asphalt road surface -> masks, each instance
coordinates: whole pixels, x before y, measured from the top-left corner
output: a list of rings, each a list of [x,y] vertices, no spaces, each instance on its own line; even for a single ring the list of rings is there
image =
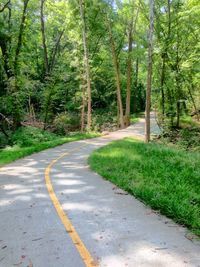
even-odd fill
[[[165,267],[200,266],[200,241],[190,240],[190,233],[167,218],[156,213],[134,198],[90,170],[87,163],[87,159],[91,152],[113,140],[120,139],[126,136],[132,136],[143,139],[144,135],[144,118],[139,122],[123,130],[112,133],[106,136],[93,139],[74,142],[43,151],[12,163],[0,169],[0,267],[68,267],[97,266],[120,267],[124,266],[135,267]],[[152,114],[152,132],[156,134],[159,130]]]

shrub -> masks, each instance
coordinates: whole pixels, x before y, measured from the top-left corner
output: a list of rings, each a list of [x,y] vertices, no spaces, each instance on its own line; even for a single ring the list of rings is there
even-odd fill
[[[65,112],[63,113],[58,114],[54,120],[53,125],[55,129],[55,132],[61,135],[64,135],[69,132],[72,131],[78,130],[80,127],[80,117],[73,113],[67,113]]]
[[[21,127],[15,132],[11,138],[13,143],[22,147],[25,147],[30,146],[43,142],[54,140],[56,136],[54,134],[35,127],[27,126],[25,127]]]

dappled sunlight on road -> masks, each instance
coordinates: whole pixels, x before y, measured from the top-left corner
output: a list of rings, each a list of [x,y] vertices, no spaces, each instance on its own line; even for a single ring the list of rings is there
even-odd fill
[[[94,187],[92,186],[86,186],[82,187],[82,186],[78,189],[79,188],[75,188],[71,189],[73,188],[63,189],[60,191],[58,191],[58,194],[67,194],[65,195],[70,194],[79,194],[81,191],[81,193],[89,191],[94,189]]]
[[[30,259],[34,266],[40,267],[47,266],[47,258],[49,267],[80,267],[84,266],[80,257],[53,206],[45,185],[44,172],[49,163],[64,153],[67,153],[53,165],[50,171],[50,176],[54,191],[66,214],[72,222],[80,237],[93,257],[103,266],[112,267],[136,266],[183,267],[197,267],[200,260],[198,247],[184,237],[185,229],[176,225],[170,220],[157,214],[137,200],[90,170],[88,166],[87,159],[92,151],[109,143],[110,141],[130,136],[142,139],[144,132],[144,119],[141,122],[120,131],[98,138],[70,143],[38,153],[8,165],[0,170],[0,228],[1,234],[0,245],[5,248],[0,250],[0,266],[9,267],[22,261],[22,266],[27,266]],[[140,155],[134,155],[135,160]]]
[[[93,210],[93,206],[91,204],[83,203],[76,203],[66,202],[68,203],[63,203],[62,205],[63,209],[69,210],[73,210],[74,212],[74,210],[85,211],[91,211]]]
[[[19,175],[17,176],[22,175],[23,175],[23,178],[29,177],[24,174],[28,173],[32,173],[39,174],[39,172],[37,168],[28,167],[24,166],[15,166],[15,168],[11,167],[3,167],[1,170],[1,174],[5,174],[5,176],[8,172],[10,177],[12,175],[14,176]]]
[[[56,184],[59,185],[65,186],[66,185],[83,185],[86,183],[80,180],[64,180],[62,181],[57,181]]]

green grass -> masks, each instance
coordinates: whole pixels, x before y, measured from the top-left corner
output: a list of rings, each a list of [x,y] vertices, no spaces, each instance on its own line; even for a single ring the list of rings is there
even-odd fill
[[[49,132],[37,128],[31,127],[21,127],[12,137],[13,146],[8,146],[0,150],[0,166],[2,166],[13,161],[31,154],[37,152],[63,144],[69,142],[96,137],[100,135],[96,133],[75,133],[65,137],[58,136]]]
[[[131,114],[131,116],[130,120],[131,124],[137,123],[141,117],[144,117],[144,113],[143,112],[139,112],[141,113]]]
[[[200,122],[199,122],[192,117],[187,115],[183,115],[185,116],[181,116],[180,121],[180,126],[181,128],[192,127],[198,127],[200,126]]]
[[[89,159],[89,163],[92,169],[121,188],[132,194],[154,209],[159,211],[163,214],[173,219],[180,224],[186,226],[199,236],[200,234],[200,154],[188,152],[167,147],[157,144],[147,144],[128,138],[121,141],[116,141],[94,152]]]

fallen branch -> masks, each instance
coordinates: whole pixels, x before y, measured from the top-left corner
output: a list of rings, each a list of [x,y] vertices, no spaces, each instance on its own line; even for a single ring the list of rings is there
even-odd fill
[[[10,125],[14,124],[4,115],[5,114],[0,113],[0,118],[1,116],[0,121],[1,119],[1,118],[5,121]]]

